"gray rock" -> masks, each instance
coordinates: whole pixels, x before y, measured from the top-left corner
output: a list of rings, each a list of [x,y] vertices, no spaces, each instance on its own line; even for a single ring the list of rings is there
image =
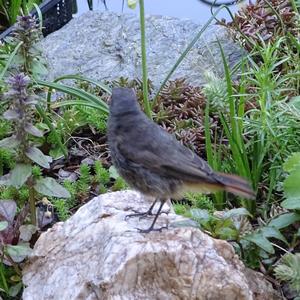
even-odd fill
[[[171,212],[167,215],[163,214],[159,218],[156,226],[169,224],[168,230],[146,234],[139,233],[136,228],[147,228],[152,222],[151,218],[145,219],[132,218],[126,221],[125,216],[135,210],[146,210],[149,205],[149,201],[136,192],[125,191],[101,195],[80,208],[66,223],[58,223],[52,228],[41,235],[34,248],[33,253],[23,271],[23,281],[26,287],[23,294],[23,300],[51,300],[55,299],[68,300],[78,299],[90,300],[94,299],[113,300],[151,300],[158,299],[171,300],[222,299],[228,300],[239,299],[264,299],[269,300],[278,299],[270,284],[258,273],[252,271],[248,278],[247,270],[238,258],[230,244],[221,240],[216,240],[194,227],[176,227],[171,225],[186,219]],[[164,207],[168,211],[171,207]]]
[[[122,76],[132,79],[141,77],[140,25],[139,20],[135,15],[125,14],[121,15],[111,12],[88,12],[74,19],[61,29],[47,36],[40,44],[44,55],[48,60],[50,71],[48,80],[62,75],[78,73],[99,81],[116,79]],[[156,87],[161,83],[185,48],[202,27],[188,20],[181,20],[173,17],[153,16],[146,16],[147,60],[149,77]],[[192,49],[175,73],[172,78],[185,77],[190,84],[201,85],[205,82],[203,76],[203,71],[212,70],[222,78],[223,68],[219,47],[216,42],[217,38],[221,42],[230,66],[234,65],[241,57],[243,52],[230,38],[226,30],[222,26],[212,25],[207,29],[202,37]]]

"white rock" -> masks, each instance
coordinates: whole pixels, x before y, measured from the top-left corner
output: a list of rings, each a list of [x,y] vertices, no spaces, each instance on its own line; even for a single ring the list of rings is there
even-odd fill
[[[147,300],[160,299],[164,300],[195,299],[277,299],[275,293],[270,284],[265,281],[260,273],[252,272],[249,280],[246,276],[246,269],[238,258],[230,244],[224,241],[214,239],[194,227],[172,227],[174,223],[184,219],[170,212],[168,216],[164,214],[159,217],[157,226],[170,225],[168,230],[146,234],[139,233],[136,227],[147,228],[152,222],[151,218],[140,220],[136,217],[125,221],[125,216],[135,210],[146,210],[150,203],[138,193],[130,191],[124,191],[102,195],[95,198],[81,208],[66,223],[57,223],[53,228],[42,234],[36,244],[29,261],[23,272],[23,280],[26,287],[23,294],[23,300],[61,300],[86,299],[135,300],[140,299]]]

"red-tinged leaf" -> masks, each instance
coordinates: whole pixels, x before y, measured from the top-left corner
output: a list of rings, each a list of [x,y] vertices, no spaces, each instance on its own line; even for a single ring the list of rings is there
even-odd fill
[[[14,220],[16,214],[17,208],[16,202],[12,200],[0,200],[0,220],[2,221],[6,221],[11,224]]]

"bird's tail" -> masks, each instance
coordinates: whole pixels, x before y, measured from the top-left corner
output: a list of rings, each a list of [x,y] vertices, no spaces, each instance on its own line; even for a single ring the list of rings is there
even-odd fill
[[[234,194],[241,197],[249,199],[255,199],[255,194],[248,181],[240,177],[240,176],[218,172],[217,175],[219,177],[218,180],[223,186],[225,190],[226,191]]]

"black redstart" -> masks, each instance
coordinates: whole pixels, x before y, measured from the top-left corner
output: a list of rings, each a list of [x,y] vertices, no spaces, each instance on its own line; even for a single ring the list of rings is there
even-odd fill
[[[212,170],[208,164],[189,149],[183,145],[158,125],[149,119],[142,111],[138,103],[133,89],[125,88],[114,88],[110,102],[110,113],[108,123],[108,140],[112,161],[114,165],[119,173],[131,187],[146,195],[152,196],[156,199],[148,211],[129,215],[129,217],[134,216],[142,216],[152,215],[152,210],[156,202],[160,201],[160,206],[149,229],[139,231],[145,233],[158,229],[154,229],[154,225],[160,213],[164,203],[171,198],[180,198],[186,191],[205,192],[213,192],[224,190],[245,198],[255,198],[254,192],[247,181],[238,176],[220,173]]]

